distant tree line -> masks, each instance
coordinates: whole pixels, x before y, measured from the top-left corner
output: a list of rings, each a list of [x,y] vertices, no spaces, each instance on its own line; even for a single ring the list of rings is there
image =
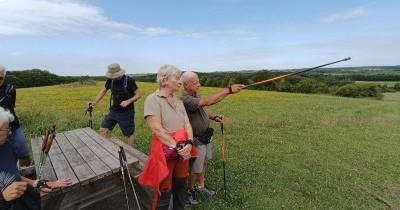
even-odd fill
[[[372,71],[363,71],[351,69],[323,69],[293,76],[262,85],[249,87],[249,89],[312,94],[317,94],[321,93],[349,97],[367,97],[382,98],[382,92],[389,92],[400,91],[400,82],[395,84],[394,87],[370,83],[355,83],[355,81],[400,81],[400,67],[396,66],[396,69],[388,69]],[[82,84],[94,84],[87,81],[103,81],[107,78],[103,76],[92,77],[86,76],[75,77],[73,76],[60,76],[51,73],[45,70],[35,69],[30,70],[18,71],[7,71],[7,81],[15,85],[19,88],[47,86],[78,82]],[[215,72],[208,73],[198,72],[201,85],[211,87],[227,87],[231,84],[239,83],[240,84],[250,84],[289,73],[293,73],[293,71],[280,71],[260,70],[258,71]],[[132,75],[136,81],[147,82],[156,82],[156,74],[141,74],[139,75]]]
[[[77,82],[81,81],[82,82],[89,80],[105,80],[105,77],[96,77],[82,76],[78,77],[70,76],[59,76],[48,71],[44,70],[36,69],[31,70],[15,71],[7,71],[6,76],[6,81],[14,85],[18,88],[38,87],[43,86],[49,86]]]

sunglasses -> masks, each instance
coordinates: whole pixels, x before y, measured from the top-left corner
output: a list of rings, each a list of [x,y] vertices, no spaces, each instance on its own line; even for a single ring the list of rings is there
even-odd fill
[[[0,80],[4,80],[4,77],[0,77]]]

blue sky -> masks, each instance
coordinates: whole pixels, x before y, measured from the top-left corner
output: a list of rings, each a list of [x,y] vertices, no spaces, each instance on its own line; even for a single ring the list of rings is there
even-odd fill
[[[378,65],[400,65],[400,0],[337,0],[333,1],[289,0],[160,0],[140,0],[0,0],[0,63],[9,70],[20,70],[37,68],[49,71],[58,75],[89,76],[104,75],[109,63],[118,62],[129,74],[138,73],[155,73],[163,64],[175,64],[184,71],[191,70],[203,72],[272,69],[286,69],[309,68],[352,56],[352,60],[335,64],[330,67]]]

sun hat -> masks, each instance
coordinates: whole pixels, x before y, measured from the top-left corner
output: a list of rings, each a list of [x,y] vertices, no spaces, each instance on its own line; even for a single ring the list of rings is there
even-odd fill
[[[106,76],[111,79],[114,79],[119,77],[125,74],[125,70],[121,68],[119,64],[117,63],[113,63],[108,66],[108,71],[106,72]]]

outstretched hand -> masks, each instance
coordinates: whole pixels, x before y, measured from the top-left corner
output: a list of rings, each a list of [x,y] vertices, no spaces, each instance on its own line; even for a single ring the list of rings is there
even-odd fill
[[[243,84],[233,84],[231,85],[230,85],[229,89],[231,94],[239,92],[244,86]]]
[[[47,182],[47,185],[51,188],[45,188],[47,187],[41,188],[41,191],[46,192],[50,192],[53,190],[51,189],[62,188],[71,184],[72,184],[72,180],[69,178],[63,178],[61,179],[60,179],[56,181],[51,181]]]

